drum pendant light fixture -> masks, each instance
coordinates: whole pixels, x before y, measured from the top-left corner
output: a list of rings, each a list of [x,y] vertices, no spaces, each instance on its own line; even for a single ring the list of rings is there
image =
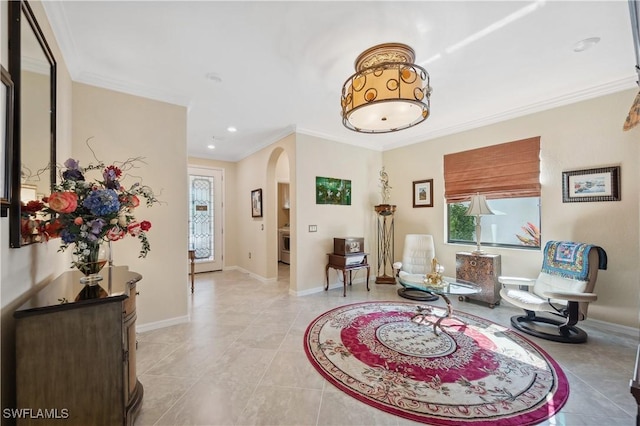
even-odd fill
[[[428,72],[422,67],[413,63],[415,59],[415,52],[411,47],[400,43],[388,43],[375,46],[365,51],[358,56],[355,62],[356,73],[349,77],[343,85],[341,101],[343,125],[353,131],[365,133],[388,133],[412,127],[426,120],[430,114],[430,100],[431,90]]]

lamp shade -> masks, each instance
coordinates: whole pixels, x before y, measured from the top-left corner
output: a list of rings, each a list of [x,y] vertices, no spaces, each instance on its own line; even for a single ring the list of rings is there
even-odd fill
[[[424,121],[430,114],[430,96],[429,75],[425,69],[413,63],[415,56],[413,49],[406,45],[398,43],[388,43],[375,46],[362,53],[357,59],[355,64],[356,72],[343,84],[341,102],[343,122],[344,126],[351,130],[364,133],[383,133],[406,129]]]
[[[465,214],[468,216],[489,215],[493,215],[495,214],[488,205],[485,195],[476,194],[471,197],[470,204]]]

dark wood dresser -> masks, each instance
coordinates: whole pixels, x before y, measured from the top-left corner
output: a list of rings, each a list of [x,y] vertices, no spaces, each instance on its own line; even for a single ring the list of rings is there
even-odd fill
[[[105,267],[102,272],[104,279],[101,283],[100,294],[80,294],[84,287],[78,282],[82,274],[77,271],[66,272],[43,288],[13,314],[16,320],[16,388],[18,409],[32,409],[24,418],[17,420],[18,425],[44,425],[61,423],[67,425],[132,425],[142,403],[143,388],[136,375],[136,284],[142,278],[140,274],[129,271],[127,267]]]

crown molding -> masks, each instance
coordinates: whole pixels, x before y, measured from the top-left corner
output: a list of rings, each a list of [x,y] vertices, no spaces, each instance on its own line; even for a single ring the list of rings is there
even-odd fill
[[[540,112],[572,104],[634,88],[636,85],[634,74],[630,76],[602,84],[590,87],[579,91],[567,93],[557,97],[531,104],[522,106],[462,123],[457,124],[453,126],[435,129],[410,140],[392,142],[384,145],[382,150],[385,151],[426,141],[486,126]]]
[[[41,3],[45,11],[59,48],[60,48],[63,58],[72,80],[74,80],[78,77],[80,66],[80,62],[78,58],[77,49],[69,30],[69,26],[64,9],[64,2],[60,1],[42,1]]]
[[[248,157],[253,154],[290,135],[300,133],[297,128],[297,126],[292,124],[282,129],[271,135],[258,145],[254,146],[250,149],[243,152],[234,158],[228,161],[239,161],[243,159]]]
[[[96,74],[87,72],[83,72],[73,81],[112,90],[153,100],[189,107],[191,101],[188,97],[179,95],[145,86],[132,84],[132,83],[109,78]]]

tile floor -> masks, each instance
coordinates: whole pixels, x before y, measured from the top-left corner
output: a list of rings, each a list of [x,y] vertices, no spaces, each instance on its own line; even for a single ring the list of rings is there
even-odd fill
[[[216,272],[196,275],[195,294],[189,297],[192,322],[138,334],[137,374],[144,387],[143,407],[135,425],[385,425],[405,426],[416,423],[374,409],[348,396],[325,381],[306,359],[302,341],[307,325],[323,312],[340,305],[369,300],[404,300],[397,296],[395,286],[370,284],[371,291],[367,293],[364,283],[354,283],[343,298],[341,288],[302,297],[289,296],[288,266],[281,264],[278,282],[264,284],[239,271]],[[629,391],[629,382],[634,367],[638,338],[602,330],[587,321],[580,324],[589,334],[589,342],[573,346],[529,337],[548,352],[562,367],[570,382],[570,399],[559,413],[543,425],[635,425],[636,405]],[[479,303],[454,301],[454,307],[507,326],[510,316],[520,312],[504,304],[491,309]]]

